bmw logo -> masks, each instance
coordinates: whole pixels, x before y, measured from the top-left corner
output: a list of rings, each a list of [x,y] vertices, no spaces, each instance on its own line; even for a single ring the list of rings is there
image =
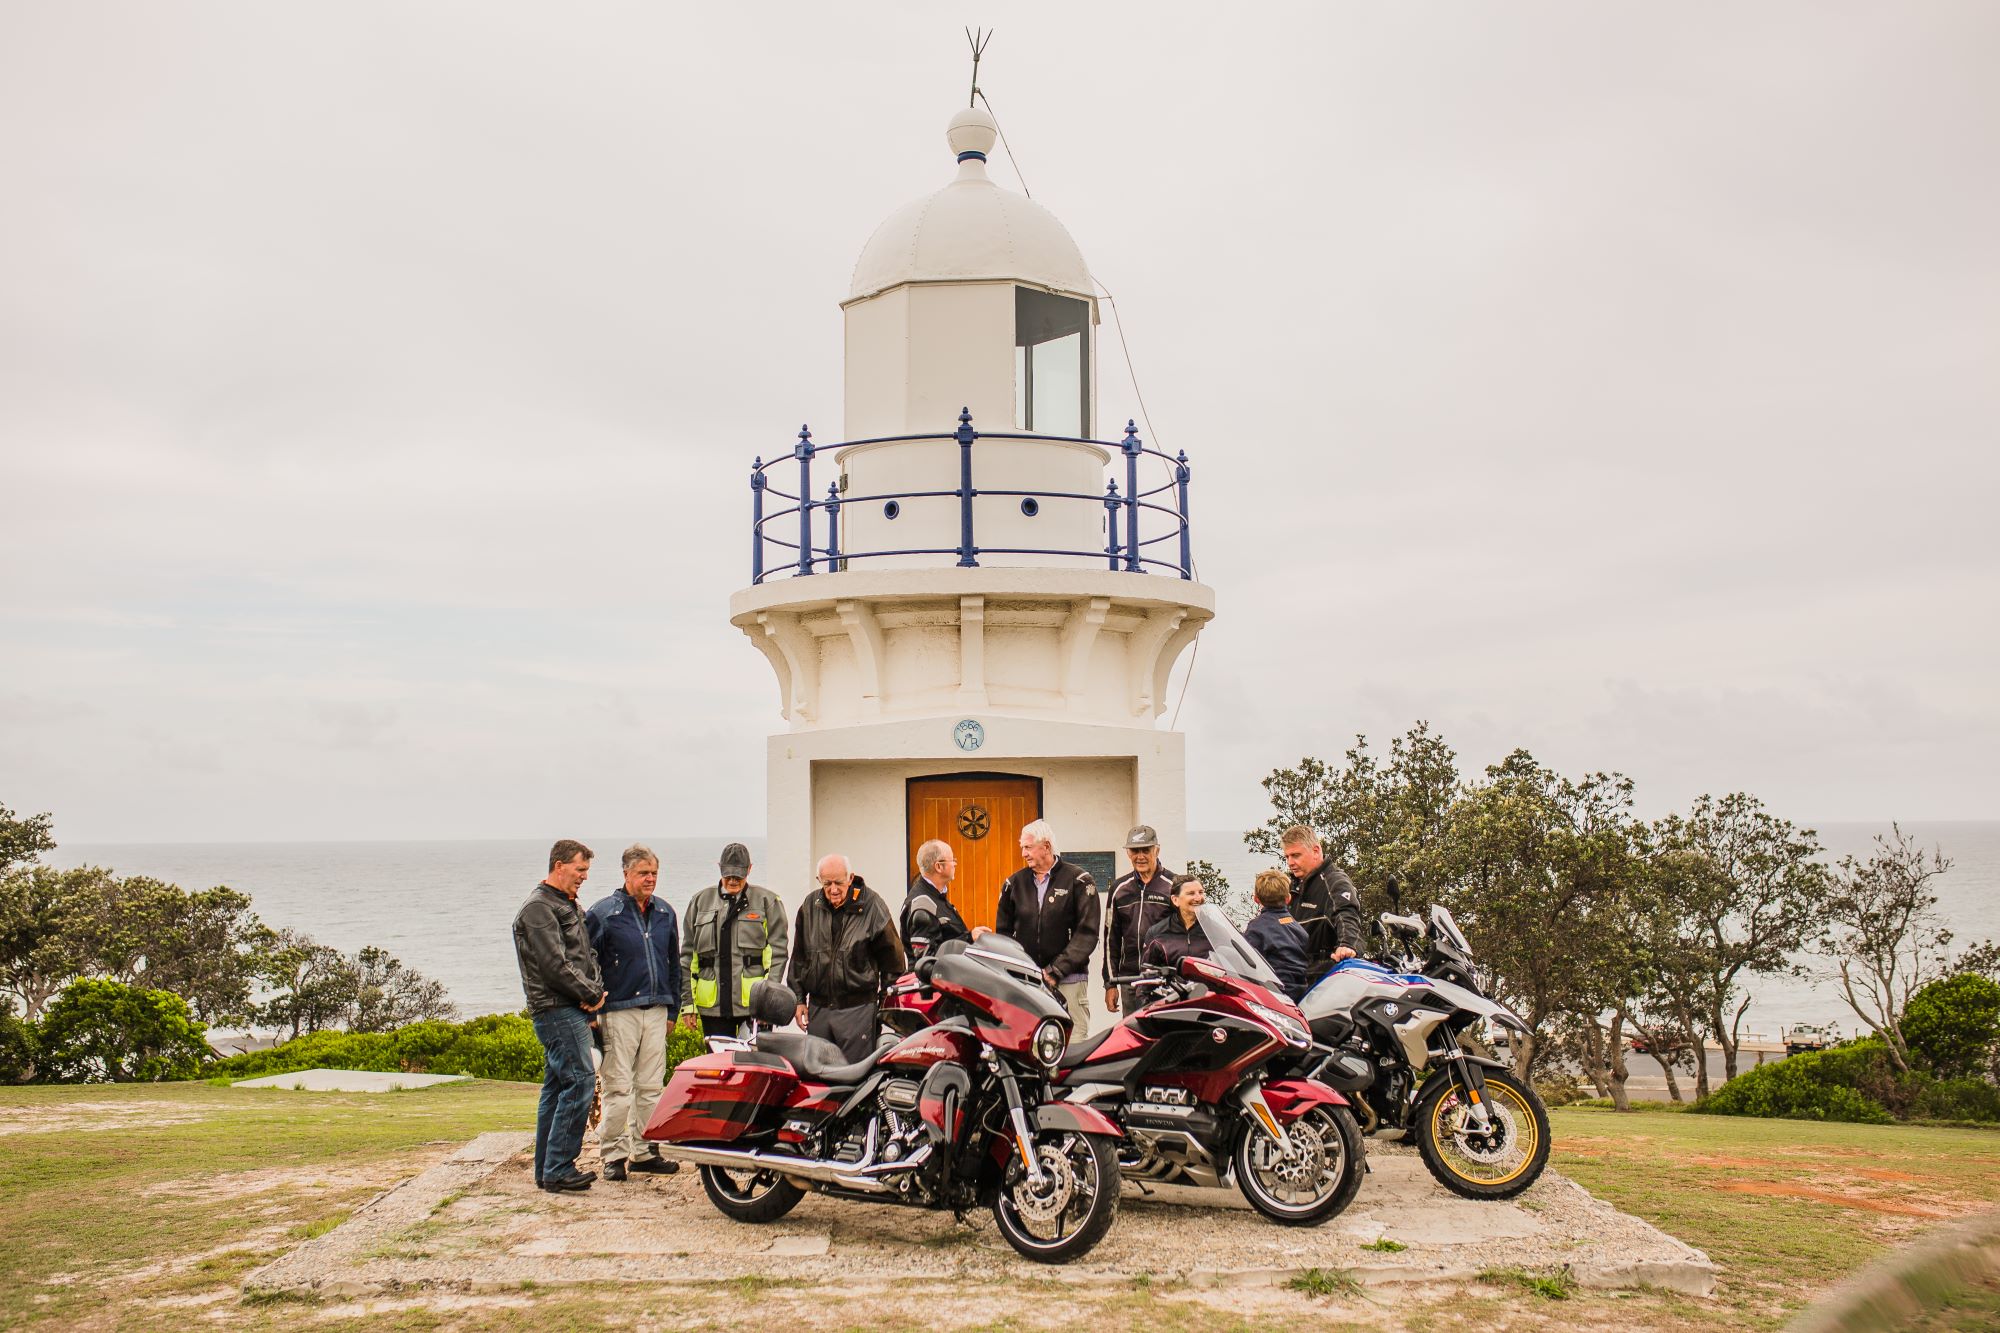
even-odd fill
[[[982,747],[985,738],[983,726],[975,719],[965,719],[958,722],[953,729],[953,740],[960,750],[968,752],[975,751]]]

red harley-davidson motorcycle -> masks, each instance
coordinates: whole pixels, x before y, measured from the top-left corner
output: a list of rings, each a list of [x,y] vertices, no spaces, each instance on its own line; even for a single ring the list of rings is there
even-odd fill
[[[1144,1182],[1226,1187],[1233,1180],[1257,1212],[1282,1225],[1314,1225],[1340,1213],[1356,1195],[1365,1166],[1361,1130],[1342,1093],[1308,1077],[1266,1078],[1273,1061],[1294,1062],[1311,1048],[1311,1032],[1268,964],[1214,905],[1204,905],[1198,919],[1212,949],[1209,959],[1185,958],[1177,969],[1154,969],[1133,983],[1152,1000],[1110,1029],[1075,1042],[1055,1064],[1050,1092],[1068,1105],[1100,1110],[1126,1130],[1119,1161],[1123,1175]],[[882,1016],[894,1028],[914,1032],[930,1021],[944,1000],[918,976],[906,976],[892,989]],[[1006,937],[987,935],[977,947],[989,947]]]
[[[850,1063],[835,1044],[797,1032],[759,1032],[749,1044],[715,1039],[712,1052],[677,1065],[644,1133],[665,1155],[697,1164],[706,1194],[723,1214],[741,1222],[768,1223],[786,1215],[809,1190],[860,1201],[962,1211],[990,1205],[1002,1235],[1025,1258],[1064,1263],[1089,1251],[1109,1230],[1118,1209],[1120,1127],[1099,1109],[1050,1099],[1047,1083],[1068,1042],[1071,1024],[1063,1005],[1041,983],[1040,970],[1015,941],[992,935],[974,946],[941,953],[923,963],[924,983],[935,992],[933,1022],[912,1033],[885,1037],[873,1056]],[[791,1021],[797,1001],[788,989],[767,979],[752,987],[752,1016],[775,1026]]]

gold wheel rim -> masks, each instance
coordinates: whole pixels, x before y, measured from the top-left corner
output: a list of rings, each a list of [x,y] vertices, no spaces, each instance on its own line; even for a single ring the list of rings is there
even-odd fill
[[[1490,1112],[1497,1115],[1499,1103],[1504,1099],[1508,1106],[1513,1125],[1516,1143],[1520,1150],[1519,1159],[1511,1170],[1500,1176],[1473,1175],[1460,1168],[1454,1148],[1457,1137],[1446,1119],[1447,1108],[1464,1095],[1461,1088],[1456,1096],[1449,1092],[1438,1097],[1433,1104],[1430,1132],[1441,1159],[1446,1160],[1456,1175],[1478,1185],[1490,1187],[1507,1184],[1525,1172],[1539,1151],[1539,1128],[1529,1105],[1515,1088],[1490,1080],[1484,1089]]]

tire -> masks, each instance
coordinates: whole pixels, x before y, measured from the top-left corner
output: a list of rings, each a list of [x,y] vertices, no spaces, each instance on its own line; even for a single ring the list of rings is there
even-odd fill
[[[1295,1147],[1288,1158],[1261,1129],[1247,1123],[1234,1152],[1234,1172],[1239,1188],[1253,1208],[1270,1221],[1283,1225],[1310,1226],[1319,1224],[1343,1211],[1357,1195],[1363,1175],[1363,1148],[1360,1130],[1350,1110],[1319,1104],[1303,1114],[1286,1129]],[[1286,1171],[1301,1174],[1311,1173],[1310,1181],[1294,1183],[1283,1178]]]
[[[1023,1257],[1042,1263],[1065,1263],[1084,1255],[1100,1241],[1115,1220],[1119,1201],[1120,1177],[1116,1151],[1117,1140],[1111,1136],[1062,1130],[1037,1131],[1033,1143],[1045,1175],[1045,1186],[1038,1192],[1022,1170],[1018,1157],[1009,1161],[991,1208],[1003,1237]]]
[[[702,1165],[699,1172],[703,1187],[709,1199],[720,1212],[735,1221],[757,1224],[774,1222],[788,1214],[804,1198],[805,1190],[775,1172]]]
[[[1497,1133],[1486,1137],[1463,1129],[1463,1088],[1449,1069],[1439,1073],[1421,1093],[1413,1110],[1413,1137],[1426,1166],[1440,1183],[1457,1194],[1474,1199],[1504,1199],[1514,1197],[1532,1185],[1546,1166],[1550,1150],[1550,1127],[1546,1108],[1535,1090],[1510,1073],[1489,1069],[1484,1072],[1487,1105],[1496,1122]]]

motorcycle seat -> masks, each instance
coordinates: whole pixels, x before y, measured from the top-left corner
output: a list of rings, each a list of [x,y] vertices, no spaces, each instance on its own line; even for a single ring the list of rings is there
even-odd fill
[[[1114,1027],[1105,1029],[1093,1035],[1071,1043],[1066,1049],[1057,1066],[1058,1070],[1073,1068],[1087,1060],[1104,1041],[1115,1031]]]
[[[764,1032],[757,1035],[754,1045],[759,1052],[776,1055],[790,1063],[802,1078],[829,1084],[856,1084],[866,1077],[893,1043],[879,1042],[876,1050],[862,1060],[850,1063],[839,1046],[827,1040],[796,1032]]]

